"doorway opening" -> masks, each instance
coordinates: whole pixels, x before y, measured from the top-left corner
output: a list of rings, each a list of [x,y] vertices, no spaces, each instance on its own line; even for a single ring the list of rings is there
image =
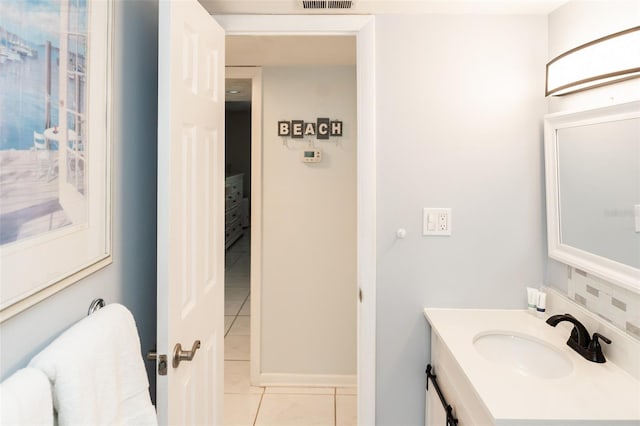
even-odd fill
[[[252,139],[251,124],[252,112],[251,108],[252,100],[251,79],[239,78],[227,78],[225,85],[226,89],[225,106],[225,250],[225,336],[249,336],[249,309],[251,234],[250,204],[251,198],[251,151]],[[238,345],[245,338],[234,337],[225,342],[225,346],[230,350]],[[224,356],[236,359],[249,360],[249,352]]]
[[[262,59],[254,53],[248,64],[234,57],[227,36],[227,65],[260,64],[261,68],[227,68],[226,170],[231,179],[243,180],[242,195],[251,217],[251,226],[242,230],[242,236],[236,240],[231,226],[227,225],[231,239],[226,258],[225,303],[225,423],[239,421],[253,423],[261,416],[269,416],[270,407],[288,403],[314,410],[321,406],[321,416],[340,419],[339,424],[356,424],[357,301],[356,262],[357,216],[356,147],[357,136],[356,103],[355,36],[247,37],[233,37],[232,44],[250,38]],[[325,117],[344,124],[343,136],[321,141],[312,133],[299,140],[276,135],[276,122],[281,119],[296,120],[317,124],[316,119]],[[306,165],[301,154],[310,149],[323,152],[322,162]],[[279,54],[267,53],[277,40],[283,43],[298,43],[298,48],[287,47]],[[318,353],[320,357],[313,365],[328,363],[324,369],[305,371],[309,358]],[[347,43],[338,49],[350,50],[349,63],[342,63],[336,46]],[[322,41],[334,44],[325,51],[328,63],[320,62]],[[264,97],[261,102],[252,103],[256,81]],[[259,120],[258,127],[265,133],[260,137],[247,130],[255,128],[252,118]],[[249,99],[241,99],[243,88],[250,93]],[[293,53],[293,59],[285,59],[287,53]],[[252,72],[251,78],[239,78]],[[229,213],[229,220],[238,220]]]

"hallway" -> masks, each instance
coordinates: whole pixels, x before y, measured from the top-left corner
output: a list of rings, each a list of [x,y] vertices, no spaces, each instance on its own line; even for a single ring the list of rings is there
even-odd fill
[[[263,387],[251,386],[249,381],[250,339],[250,230],[245,230],[245,235],[226,251],[225,264],[225,336],[224,425],[229,426],[309,426],[313,425],[342,426],[356,425],[356,388],[319,387],[315,388]]]

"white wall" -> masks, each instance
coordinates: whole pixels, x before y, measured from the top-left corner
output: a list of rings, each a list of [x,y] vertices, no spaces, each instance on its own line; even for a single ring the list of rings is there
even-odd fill
[[[424,425],[425,366],[429,360],[429,329],[422,313],[424,307],[476,307],[521,308],[525,307],[525,286],[542,283],[543,237],[542,118],[546,111],[544,96],[544,67],[547,57],[547,16],[456,16],[450,15],[388,16],[376,16],[377,66],[377,213],[378,221],[376,419],[378,425]],[[421,236],[422,207],[452,207],[453,230],[452,237],[425,237]],[[399,227],[407,229],[407,238],[399,241],[395,236]]]
[[[328,375],[353,376],[356,370],[356,118],[355,66],[334,67],[267,67],[263,69],[263,258],[261,332],[262,348],[261,372],[269,374],[308,375]],[[277,134],[277,121],[297,119],[314,122],[320,116],[344,121],[343,137],[333,137],[328,141],[316,141],[315,147],[322,150],[323,160],[317,164],[306,164],[301,161],[301,149],[309,147],[309,143],[290,140],[286,146]]]
[[[90,303],[94,298],[103,297],[107,303],[120,302],[133,312],[140,333],[143,352],[155,345],[156,297],[155,293],[156,261],[156,207],[157,40],[157,0],[116,1],[114,69],[115,74],[113,162],[113,263],[105,268],[12,318],[0,324],[0,380],[26,365],[31,358],[64,330],[85,316]]]

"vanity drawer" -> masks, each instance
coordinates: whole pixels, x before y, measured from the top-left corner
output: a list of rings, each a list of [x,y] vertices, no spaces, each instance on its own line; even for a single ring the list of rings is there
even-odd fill
[[[458,418],[458,426],[494,425],[493,420],[476,394],[471,384],[449,351],[439,338],[436,333],[431,333],[431,360],[440,388],[448,403],[452,406],[454,416]],[[441,426],[428,423],[429,419],[439,418],[437,414],[432,413],[427,415],[427,426]],[[442,410],[442,405],[436,406],[435,410]],[[433,392],[431,385],[428,392]],[[433,401],[433,396],[426,396]],[[438,404],[441,402],[436,398]]]

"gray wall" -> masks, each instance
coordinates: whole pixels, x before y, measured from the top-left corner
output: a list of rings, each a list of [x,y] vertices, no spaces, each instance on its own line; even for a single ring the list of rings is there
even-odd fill
[[[264,383],[286,382],[307,385],[334,385],[355,384],[356,362],[356,135],[356,71],[354,66],[321,66],[317,67],[263,67],[262,215],[261,334],[261,371]],[[277,137],[277,122],[281,120],[296,120],[315,121],[318,116],[343,121],[343,136],[323,141],[313,138],[297,139]],[[322,150],[322,162],[309,164],[301,161],[302,150],[312,147]]]
[[[32,356],[42,349],[64,330],[85,316],[90,302],[97,297],[102,297],[109,303],[117,302],[126,305],[133,313],[139,330],[143,352],[155,345],[156,311],[156,184],[157,72],[157,23],[158,7],[157,0],[117,0],[115,12],[114,91],[113,107],[114,115],[113,165],[113,263],[105,268],[10,319],[0,325],[0,380],[26,365]]]
[[[525,308],[525,287],[543,282],[543,237],[542,118],[546,111],[544,95],[544,67],[547,55],[547,16],[376,16],[377,67],[377,258],[376,424],[381,425],[424,425],[425,366],[429,359],[429,329],[423,315],[423,307]],[[421,236],[422,207],[452,207],[452,237],[425,237]],[[407,229],[407,239],[395,239],[397,228]]]

